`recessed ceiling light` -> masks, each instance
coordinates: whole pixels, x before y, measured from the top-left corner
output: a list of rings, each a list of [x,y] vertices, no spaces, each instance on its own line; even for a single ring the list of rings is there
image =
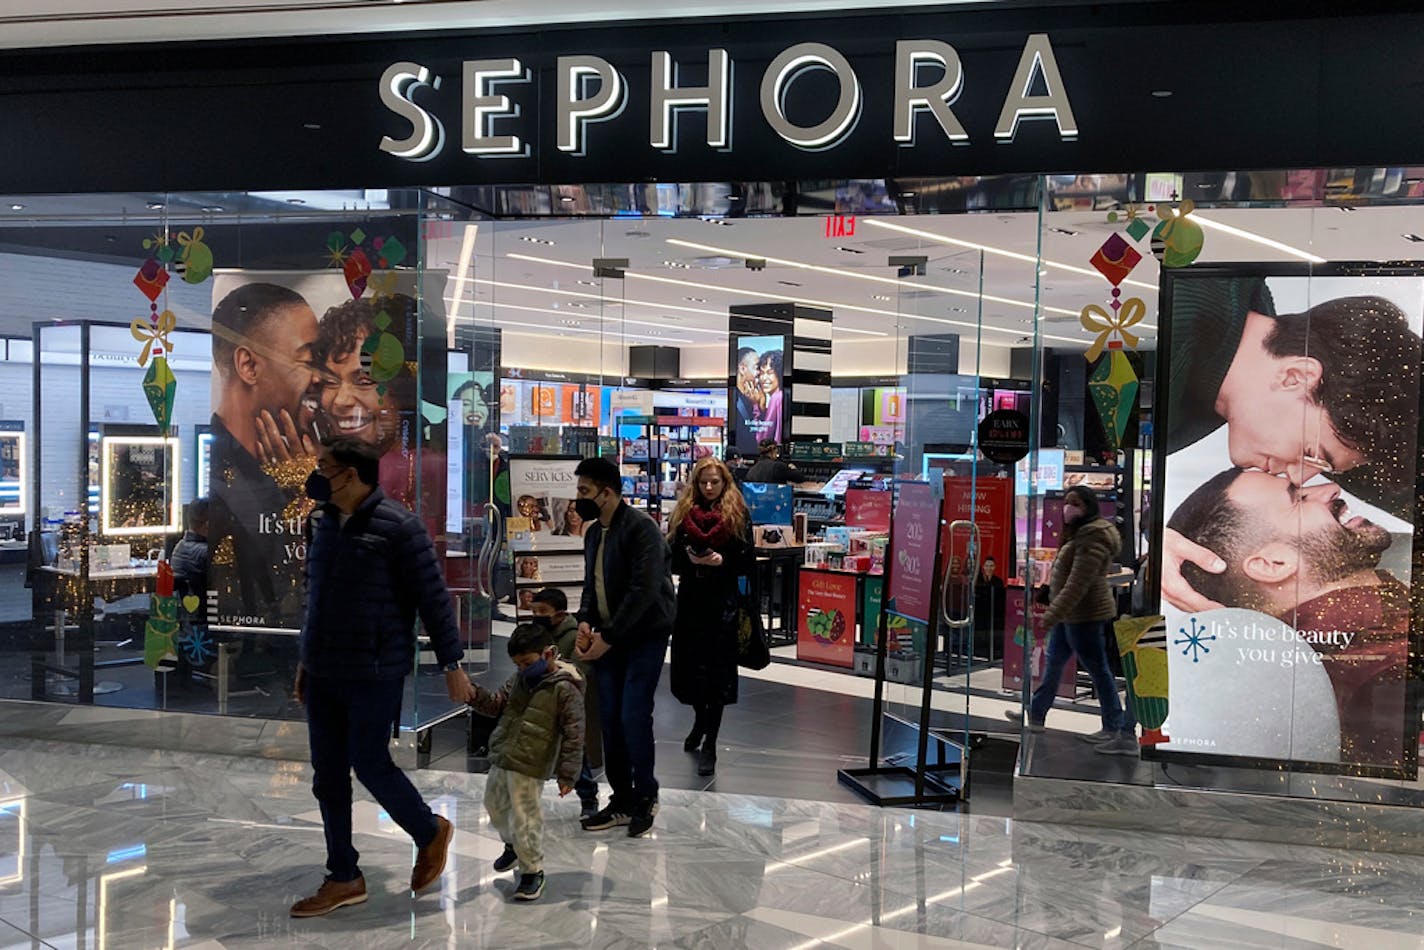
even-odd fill
[[[565,319],[560,321],[561,324],[565,326],[576,327],[581,325],[581,321],[577,320]]]
[[[903,191],[899,194],[904,198],[913,198],[918,194],[914,191]]]
[[[303,128],[309,130],[319,130],[323,127],[318,123],[311,122],[303,124]]]
[[[731,201],[737,201],[742,200],[740,196],[736,194],[729,194],[726,196],[726,200]]]
[[[287,203],[295,205],[303,205],[306,203],[304,199],[298,198],[286,198]]]
[[[148,209],[153,210],[161,210],[165,207],[164,203],[160,202],[149,202],[147,205]]]
[[[1067,236],[1076,236],[1079,232],[1072,229],[1060,227],[1053,227],[1049,230]]]
[[[1414,233],[1406,233],[1401,236],[1406,240],[1412,243],[1424,243],[1424,237]]]
[[[581,279],[577,281],[577,284],[585,286],[598,286],[597,281]]]
[[[530,236],[520,236],[519,240],[523,242],[547,246],[556,246],[556,241]]]
[[[219,213],[224,211],[223,207],[213,205],[215,206],[204,206],[201,210],[206,213]]]
[[[704,303],[708,302],[706,298],[695,297],[693,296],[684,296],[684,300],[691,302],[700,303]]]
[[[866,253],[862,250],[846,246],[836,246],[835,249],[839,251],[855,254],[863,254]]]
[[[1168,98],[1173,95],[1173,91],[1166,89],[1159,89],[1151,91],[1151,95],[1156,98]]]
[[[681,262],[670,260],[664,260],[663,263],[666,267],[677,269],[690,269],[690,265]]]
[[[25,205],[19,203],[15,203],[11,205],[11,211],[17,211],[24,210]]]
[[[1339,208],[1342,212],[1353,212],[1357,210],[1354,206],[1344,205],[1340,205]]]
[[[875,294],[870,298],[879,301],[891,301],[894,299],[891,295]]]
[[[796,282],[784,280],[778,280],[777,283],[785,286],[794,287],[800,287],[804,285]]]
[[[566,203],[571,203],[575,201],[574,197],[566,195],[560,197],[560,201]]]

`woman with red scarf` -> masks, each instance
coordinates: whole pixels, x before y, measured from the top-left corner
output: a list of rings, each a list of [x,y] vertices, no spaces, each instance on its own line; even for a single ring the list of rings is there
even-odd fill
[[[717,737],[725,705],[737,702],[737,642],[732,620],[739,595],[739,579],[749,574],[752,558],[749,515],[743,498],[724,462],[709,457],[699,460],[693,468],[689,483],[677,502],[669,524],[673,572],[679,576],[676,619],[672,638],[671,689],[675,699],[696,709],[696,721],[684,744],[685,751],[698,753],[698,775],[707,776],[715,773]]]

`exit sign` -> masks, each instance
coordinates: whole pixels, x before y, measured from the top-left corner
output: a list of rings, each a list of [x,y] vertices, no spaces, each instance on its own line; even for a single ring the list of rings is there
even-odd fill
[[[856,215],[836,215],[825,218],[824,237],[829,238],[840,238],[853,237],[856,232]]]

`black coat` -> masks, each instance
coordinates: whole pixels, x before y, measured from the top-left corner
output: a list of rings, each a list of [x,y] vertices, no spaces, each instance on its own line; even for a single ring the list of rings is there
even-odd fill
[[[307,611],[300,642],[301,663],[308,674],[345,679],[394,679],[406,677],[414,665],[416,643],[416,614],[422,620],[437,658],[441,665],[463,658],[463,650],[453,605],[433,544],[420,518],[376,488],[342,526],[338,509],[328,503],[310,516],[311,537],[306,561]]]
[[[686,542],[679,528],[671,537],[673,572],[680,577],[671,655],[671,690],[674,697],[686,705],[724,705],[736,703],[738,695],[737,643],[735,631],[729,623],[731,613],[738,601],[738,580],[750,573],[754,554],[749,532],[716,549],[724,557],[723,565],[716,567],[697,565],[689,559]]]
[[[655,638],[666,638],[671,631],[675,606],[667,541],[658,525],[646,514],[621,502],[607,530],[609,536],[604,546],[604,578],[610,617],[600,617],[595,588],[595,559],[604,530],[601,521],[594,521],[585,531],[585,577],[578,618],[600,632],[610,647],[617,647]]]

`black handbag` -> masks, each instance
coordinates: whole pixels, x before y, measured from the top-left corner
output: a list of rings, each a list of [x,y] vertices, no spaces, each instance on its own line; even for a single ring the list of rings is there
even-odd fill
[[[740,597],[730,612],[730,626],[736,637],[738,665],[753,670],[763,670],[770,664],[771,656],[759,610],[749,597]]]

